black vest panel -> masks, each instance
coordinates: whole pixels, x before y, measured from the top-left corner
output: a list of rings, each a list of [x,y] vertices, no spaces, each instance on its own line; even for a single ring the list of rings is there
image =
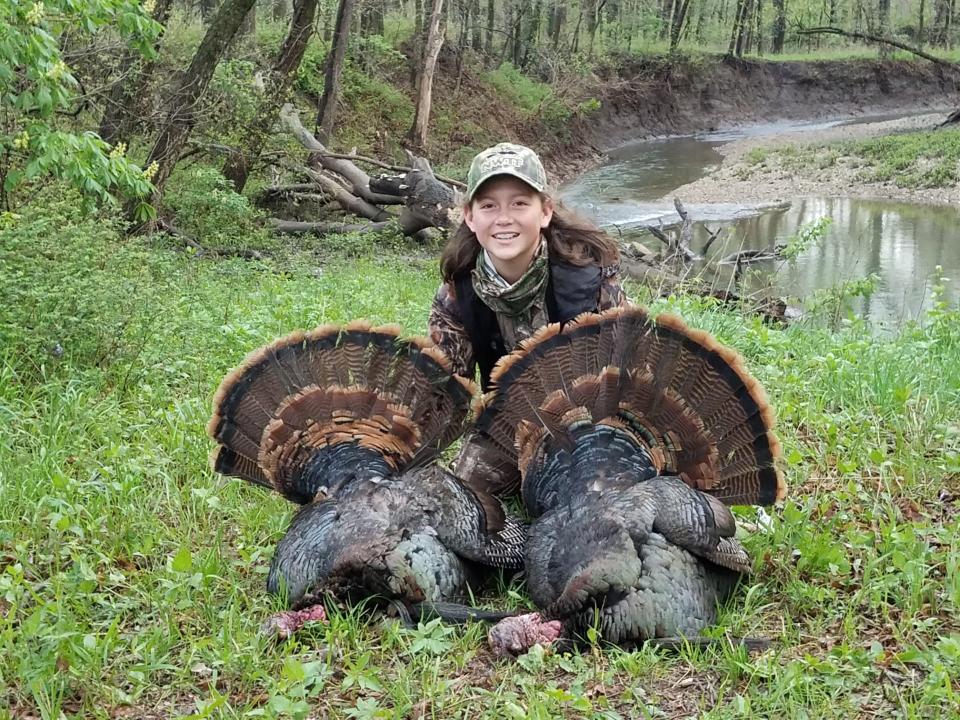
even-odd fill
[[[505,348],[495,313],[475,294],[470,271],[455,277],[454,282],[460,318],[469,337],[480,372],[481,385],[484,392],[489,389],[490,375],[495,363],[512,349]],[[550,322],[566,323],[583,312],[594,312],[598,311],[599,293],[602,277],[601,268],[597,265],[576,266],[558,261],[549,261],[550,272],[546,293],[547,314]]]

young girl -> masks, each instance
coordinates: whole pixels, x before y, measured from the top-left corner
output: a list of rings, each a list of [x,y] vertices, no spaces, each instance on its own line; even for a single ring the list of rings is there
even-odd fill
[[[481,386],[487,391],[493,364],[541,327],[552,322],[567,322],[583,312],[601,311],[627,302],[619,281],[619,250],[611,238],[588,221],[554,202],[547,191],[547,177],[541,161],[530,148],[503,142],[476,155],[469,171],[462,223],[441,254],[442,283],[433,302],[429,320],[430,337],[451,359],[455,372],[472,378],[479,366]],[[506,466],[478,436],[467,436],[453,470],[460,478],[494,493],[503,494],[515,491],[519,475],[515,466]]]

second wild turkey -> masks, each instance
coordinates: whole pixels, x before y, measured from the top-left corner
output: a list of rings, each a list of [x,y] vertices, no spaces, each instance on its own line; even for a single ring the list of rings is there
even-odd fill
[[[302,506],[275,550],[266,583],[270,593],[284,593],[293,610],[311,606],[328,593],[347,602],[376,596],[410,605],[460,599],[483,567],[522,567],[523,528],[494,498],[469,488],[434,463],[440,452],[459,436],[470,417],[477,386],[451,372],[445,356],[426,341],[400,339],[398,329],[357,322],[342,327],[328,326],[287,336],[250,354],[243,364],[225,377],[216,394],[208,432],[219,444],[212,457],[213,470],[270,488]],[[289,635],[301,620],[323,617],[322,609],[281,616],[275,630]]]
[[[517,654],[538,641],[548,642],[560,633],[575,637],[594,626],[605,640],[618,643],[681,636],[692,637],[716,620],[716,606],[728,596],[752,563],[735,536],[735,522],[727,504],[771,504],[785,495],[785,485],[776,464],[780,447],[772,432],[773,412],[759,383],[747,373],[740,356],[704,332],[688,328],[678,317],[664,314],[652,320],[643,308],[632,306],[579,317],[567,326],[549,325],[499,362],[492,375],[494,386],[476,426],[503,455],[517,460],[522,476],[521,494],[526,509],[536,519],[528,530],[525,562],[529,592],[540,613],[507,619],[490,630],[490,641],[496,652]]]

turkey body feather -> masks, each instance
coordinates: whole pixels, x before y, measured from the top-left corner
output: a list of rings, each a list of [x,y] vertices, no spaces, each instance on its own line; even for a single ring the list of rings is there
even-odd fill
[[[703,332],[691,329],[673,315],[652,319],[644,309],[635,306],[582,316],[564,327],[549,325],[498,364],[492,375],[494,386],[477,421],[478,431],[504,456],[520,464],[524,506],[536,519],[529,529],[524,559],[531,596],[540,611],[536,621],[562,620],[565,632],[577,634],[593,625],[608,641],[621,642],[694,634],[715,621],[717,608],[752,566],[748,555],[734,536],[736,524],[727,504],[770,504],[784,496],[785,486],[777,465],[779,445],[773,433],[773,412],[760,385],[746,370],[741,357]]]
[[[441,451],[460,435],[470,419],[477,386],[453,374],[445,357],[425,340],[399,338],[399,329],[356,322],[343,327],[325,326],[312,331],[293,333],[251,353],[242,365],[227,375],[214,397],[214,411],[207,430],[219,444],[211,459],[214,470],[271,488],[301,506],[277,547],[268,575],[268,591],[285,595],[290,606],[299,607],[326,593],[351,602],[376,595],[408,603],[441,602],[462,597],[486,567],[521,567],[524,527],[488,494],[469,488],[433,463]]]

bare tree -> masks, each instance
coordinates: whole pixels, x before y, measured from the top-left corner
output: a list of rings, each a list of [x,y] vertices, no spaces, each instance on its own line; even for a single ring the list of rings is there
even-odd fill
[[[340,80],[349,39],[350,27],[355,9],[355,0],[340,0],[338,9],[331,50],[327,58],[325,69],[325,77],[323,94],[320,100],[317,119],[317,138],[324,143],[328,143],[332,135],[335,122]]]
[[[244,146],[230,155],[223,169],[224,176],[232,182],[237,192],[241,192],[245,185],[252,165],[260,155],[266,139],[290,88],[294,76],[300,65],[312,32],[318,0],[296,0],[289,30],[267,79],[266,94],[248,131]]]
[[[670,31],[670,49],[675,51],[678,46],[682,30],[689,10],[690,0],[676,0],[674,5]]]
[[[255,0],[224,0],[200,44],[189,67],[184,74],[176,90],[168,101],[165,122],[145,164],[157,163],[157,170],[153,177],[155,191],[149,201],[155,208],[160,204],[165,183],[174,168],[196,122],[196,109],[209,84],[219,60],[234,37]]]
[[[156,60],[149,60],[138,66],[140,56],[135,50],[128,50],[121,61],[119,76],[106,99],[106,106],[100,123],[99,134],[103,140],[112,144],[127,135],[133,115],[131,111],[135,106],[138,98],[145,95],[156,64]],[[151,17],[162,26],[166,25],[172,8],[173,0],[157,0]],[[155,41],[154,49],[158,51],[162,33]],[[137,67],[141,69],[135,73]]]
[[[773,0],[775,15],[772,30],[771,44],[771,49],[774,54],[779,54],[783,52],[786,29],[786,4],[785,0]]]
[[[441,29],[441,18],[443,7],[443,0],[432,0],[431,12],[426,41],[423,52],[422,67],[417,80],[417,100],[414,120],[410,133],[410,141],[414,148],[422,148],[426,147],[428,125],[432,101],[432,87],[437,61],[444,38]]]

